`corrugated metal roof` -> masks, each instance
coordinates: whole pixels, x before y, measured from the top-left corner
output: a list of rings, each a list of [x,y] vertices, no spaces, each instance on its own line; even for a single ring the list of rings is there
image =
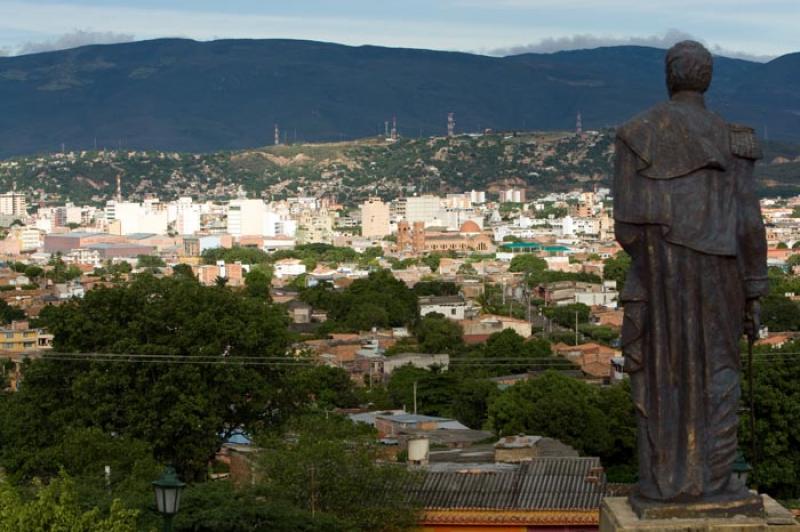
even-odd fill
[[[484,471],[467,469],[460,471],[426,471],[422,484],[414,490],[414,495],[427,509],[507,509],[530,510],[597,509],[605,492],[606,480],[599,459],[594,457],[536,458],[509,470]]]

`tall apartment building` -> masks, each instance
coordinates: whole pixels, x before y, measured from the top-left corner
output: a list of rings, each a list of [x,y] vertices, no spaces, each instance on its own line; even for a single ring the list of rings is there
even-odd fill
[[[413,224],[413,222],[423,222],[427,227],[441,222],[443,209],[441,200],[438,196],[430,195],[424,195],[422,196],[416,196],[407,198],[406,205],[406,220]]]
[[[525,203],[525,189],[515,189],[511,188],[500,192],[499,202]]]
[[[228,207],[227,228],[228,233],[235,236],[250,235],[262,235],[264,231],[264,221],[267,210],[266,205],[263,200],[257,199],[238,199],[230,202]]]
[[[124,235],[139,233],[166,234],[168,225],[168,212],[166,206],[157,201],[148,200],[143,203],[131,202],[119,202],[111,200],[107,202],[105,210],[106,221],[110,225],[117,220],[119,224],[119,234]]]
[[[382,238],[390,233],[390,206],[378,198],[371,198],[361,205],[361,214],[362,236],[368,238]]]
[[[27,204],[25,194],[12,191],[10,191],[0,195],[0,214],[4,215],[19,216],[23,216],[27,214]]]

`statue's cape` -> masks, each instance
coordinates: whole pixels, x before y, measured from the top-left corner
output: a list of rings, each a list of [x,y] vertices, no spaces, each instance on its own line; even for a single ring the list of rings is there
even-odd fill
[[[670,101],[658,105],[640,114],[617,130],[616,172],[614,184],[614,218],[625,223],[662,225],[665,240],[706,253],[732,256],[736,254],[737,201],[737,177],[745,167],[739,162],[750,158],[744,152],[753,147],[747,141],[755,142],[754,135],[735,130],[717,115],[701,107],[681,102]]]
[[[618,131],[618,137],[635,153],[639,160],[638,171],[641,176],[653,179],[668,179],[684,176],[704,168],[725,170],[730,151],[727,124],[718,115],[698,107],[678,102],[669,101],[660,104],[640,114],[624,125]]]

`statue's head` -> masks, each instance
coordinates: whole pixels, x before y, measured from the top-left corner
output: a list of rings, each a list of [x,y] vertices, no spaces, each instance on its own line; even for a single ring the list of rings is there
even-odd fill
[[[669,95],[682,91],[690,91],[704,93],[710,86],[713,68],[713,59],[711,53],[699,42],[686,40],[678,43],[669,49],[666,55],[666,78]]]

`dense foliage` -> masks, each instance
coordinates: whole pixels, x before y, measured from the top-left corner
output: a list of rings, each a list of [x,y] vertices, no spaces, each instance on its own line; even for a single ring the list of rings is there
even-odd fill
[[[339,327],[352,331],[368,330],[373,327],[410,326],[416,322],[419,310],[416,295],[402,282],[396,279],[386,269],[370,273],[367,278],[358,279],[343,291],[336,291],[328,287],[320,285],[304,291],[300,297],[314,307],[326,310],[328,314],[328,327]]]
[[[223,364],[223,352],[231,362],[242,356],[282,356],[287,345],[286,319],[281,311],[262,300],[240,297],[228,290],[204,287],[192,280],[142,276],[128,286],[91,290],[84,299],[45,309],[40,315],[42,323],[54,334],[54,349],[63,352],[138,354],[149,358],[98,362],[91,360],[40,359],[26,362],[24,386],[7,400],[7,405],[0,414],[0,460],[9,472],[24,477],[55,474],[56,461],[43,459],[71,429],[91,426],[124,437],[139,439],[152,446],[156,459],[173,462],[186,478],[203,478],[207,463],[225,436],[244,423],[255,429],[275,423],[282,399],[280,374],[274,367]],[[164,356],[182,358],[205,356],[210,363],[197,364],[161,363]]]
[[[95,532],[134,532],[138,529],[136,525],[139,511],[124,508],[118,500],[114,501],[107,516],[97,508],[87,509],[83,508],[77,496],[75,482],[63,473],[48,485],[37,483],[34,487],[34,497],[30,498],[6,482],[0,482],[0,531],[5,532],[44,530]]]
[[[535,379],[521,382],[511,387],[490,404],[489,411],[490,424],[499,436],[523,433],[553,437],[573,447],[583,454],[601,457],[605,466],[617,468],[616,474],[623,478],[632,475],[635,469],[636,429],[634,411],[627,384],[600,388],[554,372],[548,372]]]
[[[755,457],[752,452],[752,436],[749,417],[746,413],[740,419],[740,435],[741,447],[749,463],[753,466],[752,483],[761,490],[781,499],[800,499],[800,485],[797,481],[800,475],[800,389],[796,384],[800,378],[800,367],[797,363],[800,342],[794,341],[776,349],[757,348],[754,361],[754,380],[756,432]],[[748,379],[743,379],[743,397],[746,405],[749,396]]]

